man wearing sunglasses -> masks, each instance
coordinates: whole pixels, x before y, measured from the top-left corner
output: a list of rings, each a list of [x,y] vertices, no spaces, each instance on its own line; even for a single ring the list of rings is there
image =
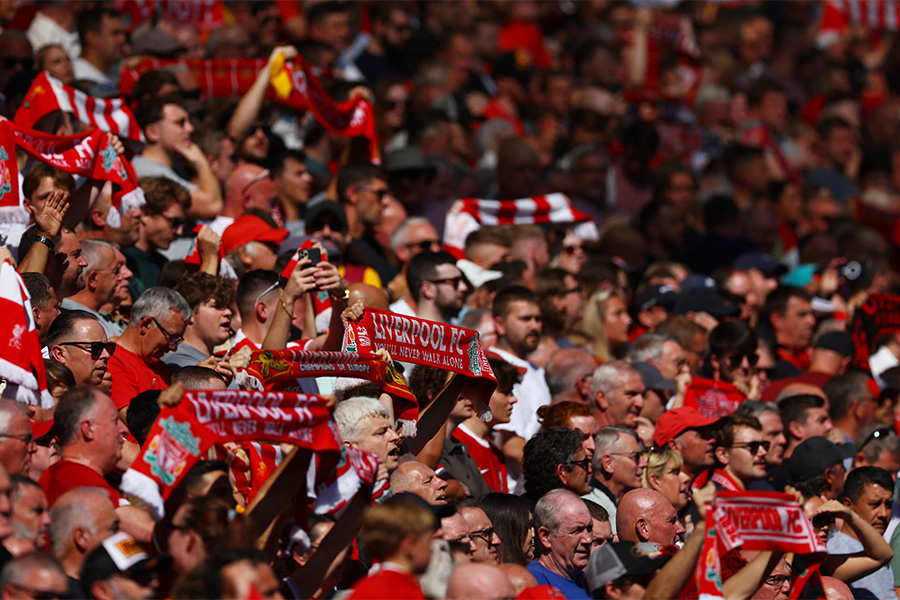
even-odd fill
[[[717,490],[740,491],[748,489],[751,484],[766,477],[766,455],[771,444],[763,439],[762,428],[758,420],[753,417],[734,415],[725,420],[725,424],[717,431],[715,455],[717,467],[710,476]]]
[[[64,365],[71,371],[77,385],[93,385],[109,390],[111,386],[111,376],[108,375],[110,358],[116,350],[116,344],[109,342],[103,326],[94,314],[81,310],[63,310],[50,327],[47,337],[47,346],[50,357]]]
[[[411,297],[415,306],[417,317],[437,322],[448,323],[458,315],[464,304],[469,288],[453,257],[447,252],[426,251],[415,256],[410,262],[407,272],[407,280],[409,284]]]
[[[349,236],[351,240],[345,250],[345,262],[352,264],[372,267],[379,275],[384,286],[397,276],[397,269],[391,264],[373,235],[375,227],[381,223],[384,212],[392,198],[386,175],[379,167],[366,163],[348,164],[342,168],[337,177],[339,198],[346,214]]]
[[[732,414],[745,399],[758,400],[760,395],[760,383],[756,367],[759,357],[757,353],[757,336],[745,322],[732,320],[723,322],[711,331],[709,338],[709,355],[706,361],[704,377],[694,377],[685,395],[684,405],[697,408],[705,417],[718,418]]]
[[[164,389],[169,386],[170,377],[168,369],[161,359],[167,352],[176,350],[183,340],[187,325],[191,321],[192,311],[186,300],[177,292],[167,287],[153,287],[144,292],[133,305],[130,325],[118,339],[116,353],[109,363],[109,370],[112,381],[110,395],[124,420],[127,408],[133,398],[143,391]]]

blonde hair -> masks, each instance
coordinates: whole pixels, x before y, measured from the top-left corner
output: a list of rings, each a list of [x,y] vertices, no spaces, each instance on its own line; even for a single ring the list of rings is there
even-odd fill
[[[657,478],[660,477],[670,461],[674,461],[676,467],[680,468],[684,462],[681,453],[675,450],[666,449],[660,450],[649,450],[644,452],[644,457],[648,464],[644,470],[641,477],[643,487],[649,489],[654,489],[650,484],[650,476],[652,475]]]
[[[608,338],[606,334],[605,323],[607,313],[611,299],[615,297],[624,302],[622,295],[615,288],[595,291],[584,305],[583,317],[577,328],[569,337],[570,341],[574,344],[588,348],[594,355],[596,359],[602,363],[609,361],[613,357]]]
[[[407,536],[419,537],[434,530],[435,518],[432,513],[419,502],[412,498],[396,496],[383,504],[369,507],[363,512],[358,540],[361,546],[374,558],[383,561],[396,553]]]

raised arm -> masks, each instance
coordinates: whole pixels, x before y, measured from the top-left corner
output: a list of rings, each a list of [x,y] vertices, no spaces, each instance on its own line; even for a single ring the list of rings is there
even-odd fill
[[[851,528],[863,547],[863,551],[851,554],[829,554],[821,568],[822,574],[834,577],[846,582],[852,582],[877,570],[892,559],[894,554],[891,547],[878,531],[851,509],[836,500],[831,500],[818,507],[816,515],[830,515],[844,520],[846,526]]]
[[[233,140],[241,140],[248,134],[253,123],[258,117],[267,90],[269,86],[272,63],[279,54],[283,54],[286,61],[290,60],[297,56],[297,50],[292,46],[280,46],[273,49],[265,66],[259,72],[256,79],[251,87],[241,99],[226,128],[228,136]]]

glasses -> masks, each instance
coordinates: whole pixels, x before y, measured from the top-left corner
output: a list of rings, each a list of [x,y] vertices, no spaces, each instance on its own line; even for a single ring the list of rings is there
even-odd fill
[[[493,527],[489,527],[484,529],[470,532],[470,537],[479,538],[483,539],[489,546],[493,537],[494,531]]]
[[[383,200],[385,196],[389,194],[389,189],[381,189],[366,187],[360,187],[361,190],[367,191],[377,196],[378,200],[381,201]]]
[[[750,454],[755,456],[761,447],[765,452],[768,452],[770,448],[770,441],[756,441],[752,442],[739,444],[734,444],[729,447],[734,448],[745,448],[749,450]]]
[[[155,318],[151,317],[152,320],[164,336],[166,340],[167,344],[170,348],[176,348],[184,340],[183,336],[176,336],[167,331]]]
[[[61,593],[51,590],[43,590],[22,585],[10,584],[14,588],[27,592],[30,597],[36,600],[55,600],[53,599],[66,600],[72,598],[72,596],[66,592]]]
[[[573,293],[582,293],[582,285],[576,285],[575,287],[568,289],[563,290],[556,295],[561,296],[566,296]]]
[[[463,536],[453,539],[447,541],[452,546],[458,549],[468,551],[472,539],[468,536]]]
[[[3,60],[3,65],[5,69],[13,69],[17,66],[20,66],[24,69],[31,68],[34,64],[34,59],[30,57],[5,57]]]
[[[279,288],[279,282],[276,282],[272,284],[260,293],[255,299],[253,304],[254,308],[258,302],[267,294],[272,291]]]
[[[89,342],[71,342],[59,343],[60,346],[73,346],[90,353],[90,355],[93,360],[97,360],[101,357],[104,350],[107,352],[110,357],[114,354],[116,347],[116,343],[112,342],[106,342],[93,341]]]
[[[427,251],[431,249],[434,245],[440,245],[440,242],[436,240],[423,240],[423,241],[412,243],[407,243],[403,245],[410,249],[417,248],[422,251]]]
[[[874,440],[883,438],[888,436],[892,433],[892,429],[886,426],[877,428],[872,432],[858,448],[858,450],[862,450],[865,446]]]
[[[584,470],[588,472],[590,464],[590,460],[586,458],[579,461],[569,461],[565,464],[570,467],[579,466]]]
[[[568,255],[572,255],[579,251],[583,251],[582,246],[578,245],[568,245],[563,247],[563,252]]]
[[[790,581],[791,577],[790,575],[774,575],[767,577],[764,581],[766,585],[773,587],[777,589],[781,589],[786,583]]]
[[[635,451],[637,452],[623,453],[607,453],[612,456],[625,456],[630,458],[633,462],[638,463],[644,451]]]
[[[409,108],[411,106],[411,102],[408,100],[403,100],[401,101],[389,101],[385,104],[390,110],[394,110],[401,107],[405,108]]]
[[[7,438],[16,439],[22,442],[27,446],[30,446],[34,441],[34,437],[33,433],[28,433],[26,434],[0,434],[0,437]]]
[[[252,179],[243,187],[241,192],[241,196],[244,196],[252,186],[264,179],[269,178],[270,174],[269,169],[264,169]],[[254,128],[254,133],[256,130]]]
[[[440,284],[444,283],[449,284],[454,288],[457,288],[463,280],[463,278],[459,276],[455,277],[429,280],[431,282],[436,284]]]
[[[755,367],[759,359],[758,354],[754,353],[745,355],[741,354],[725,357],[731,369],[736,369],[740,367],[744,358],[746,358],[750,367]]]
[[[184,223],[184,219],[182,218],[171,217],[163,214],[159,214],[158,216],[164,219],[173,230],[176,230],[182,227]]]

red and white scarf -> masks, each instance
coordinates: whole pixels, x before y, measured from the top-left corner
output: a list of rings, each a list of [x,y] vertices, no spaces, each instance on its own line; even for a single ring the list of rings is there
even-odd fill
[[[467,198],[455,201],[445,219],[444,248],[458,259],[464,258],[465,238],[473,231],[483,226],[523,224],[556,224],[593,222],[590,216],[572,207],[567,196],[561,192],[514,200],[489,200],[473,198]]]
[[[822,5],[822,14],[819,29],[816,35],[816,42],[819,47],[826,47],[839,39],[850,25],[864,25],[870,29],[884,31],[897,31],[900,27],[900,7],[895,0],[826,0]]]
[[[267,61],[263,59],[226,59],[184,60],[148,58],[141,60],[137,65],[122,69],[119,88],[123,95],[132,96],[134,85],[142,74],[148,71],[163,69],[169,67],[186,68],[191,72],[198,84],[202,95],[206,97],[239,97],[244,95],[251,87],[261,69],[265,67]]]
[[[13,213],[22,211],[18,182],[18,167],[15,152],[17,148],[39,161],[45,162],[62,171],[91,179],[113,182],[117,188],[113,195],[113,207],[117,210],[110,210],[106,220],[112,228],[120,225],[120,215],[127,213],[130,209],[144,205],[144,195],[137,183],[137,177],[131,164],[116,152],[105,132],[96,129],[70,136],[58,136],[18,127],[11,121],[0,116],[0,222],[11,221]]]
[[[103,131],[110,132],[127,139],[142,140],[141,129],[135,117],[122,98],[104,99],[96,98],[74,88],[51,76],[45,71],[39,74],[32,84],[14,118],[15,125],[30,130],[40,118],[56,110],[60,110],[74,114],[77,120]]]
[[[122,477],[121,490],[134,495],[147,502],[151,515],[158,520],[164,516],[164,502],[195,463],[203,457],[215,442],[236,441],[267,441],[277,443],[288,443],[317,452],[340,452],[341,443],[331,419],[327,397],[279,392],[222,391],[186,391],[180,403],[173,407],[164,407],[155,421],[138,457]]]
[[[28,405],[39,406],[45,409],[54,407],[53,400],[48,391],[44,363],[41,353],[41,348],[34,320],[30,296],[19,274],[11,263],[3,262],[0,266],[0,338],[8,340],[0,349],[0,376],[7,381],[7,385],[17,385],[15,400]]]

